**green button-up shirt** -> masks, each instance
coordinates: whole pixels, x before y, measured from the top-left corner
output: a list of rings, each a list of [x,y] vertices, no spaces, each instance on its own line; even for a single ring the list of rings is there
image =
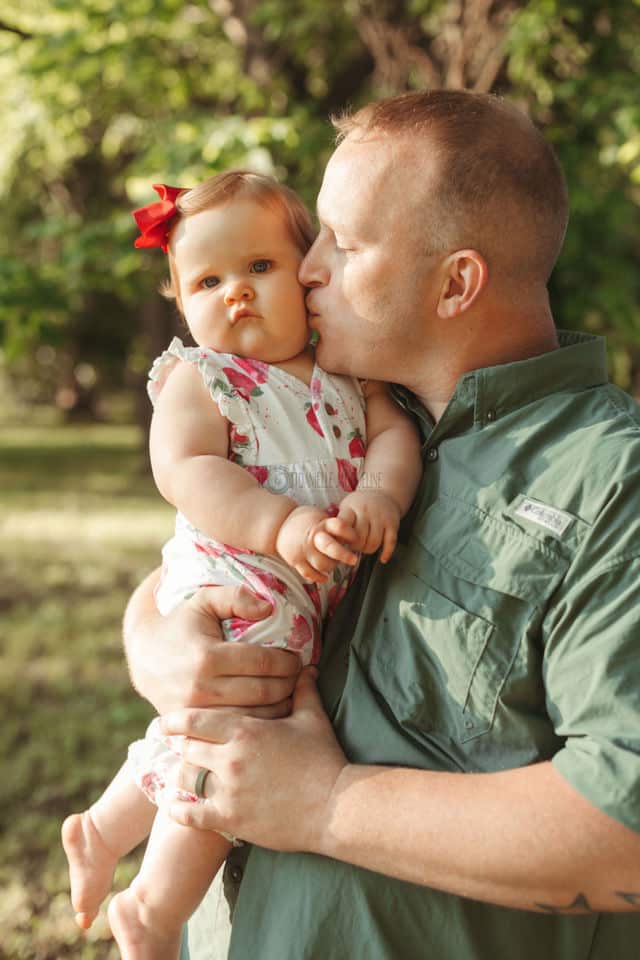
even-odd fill
[[[563,333],[560,349],[528,360],[469,372],[461,379],[442,418],[435,426],[413,396],[398,388],[395,396],[418,417],[424,434],[424,477],[392,562],[384,567],[368,562],[326,633],[320,681],[324,701],[347,757],[354,763],[398,765],[440,771],[499,771],[550,759],[574,788],[597,807],[640,832],[640,415],[631,398],[607,383],[605,349],[601,339]],[[640,953],[640,914],[549,915],[497,907],[396,880],[320,856],[276,853],[256,848],[249,857],[236,909],[230,954],[232,960],[413,960],[540,960],[636,960]],[[531,822],[531,845],[544,842]]]

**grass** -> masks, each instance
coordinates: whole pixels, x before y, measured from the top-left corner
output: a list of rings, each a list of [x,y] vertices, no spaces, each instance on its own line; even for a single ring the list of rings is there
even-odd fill
[[[131,690],[121,647],[120,624],[124,607],[133,587],[158,562],[159,549],[172,527],[172,510],[161,501],[145,471],[140,439],[134,427],[92,426],[23,426],[0,429],[0,753],[4,759],[0,788],[0,958],[9,960],[115,960],[119,956],[102,915],[87,936],[78,933],[69,901],[66,864],[59,842],[60,823],[67,813],[86,807],[100,792],[124,759],[127,743],[141,735],[153,711]],[[122,887],[134,876],[138,862],[135,854],[120,865],[115,886]]]

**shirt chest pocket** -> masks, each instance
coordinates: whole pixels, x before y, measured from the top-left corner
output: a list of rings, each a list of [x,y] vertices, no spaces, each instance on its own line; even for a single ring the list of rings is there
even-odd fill
[[[466,505],[437,501],[416,526],[408,544],[398,551],[387,577],[380,584],[380,595],[385,597],[376,617],[360,635],[362,639],[356,654],[364,665],[370,683],[391,710],[397,722],[415,737],[442,737],[462,744],[489,732],[503,703],[523,712],[534,712],[544,700],[541,679],[540,623],[546,603],[567,569],[570,555],[552,544],[539,541],[508,521],[496,518]]]

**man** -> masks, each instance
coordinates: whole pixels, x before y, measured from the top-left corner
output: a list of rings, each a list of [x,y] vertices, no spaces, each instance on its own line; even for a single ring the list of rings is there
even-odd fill
[[[143,664],[158,626],[145,586],[129,609],[128,648],[134,681],[166,716],[164,730],[189,735],[182,752],[186,763],[209,769],[205,805],[175,805],[176,819],[208,829],[225,829],[252,842],[234,918],[231,958],[338,960],[429,957],[450,960],[636,958],[640,937],[640,665],[636,650],[640,623],[640,416],[631,399],[606,383],[604,344],[595,338],[555,332],[545,287],[563,241],[567,215],[566,187],[554,154],[524,116],[496,98],[456,90],[409,94],[369,106],[340,124],[342,139],[328,165],[317,206],[322,230],[300,269],[313,325],[319,332],[318,360],[329,370],[393,382],[395,399],[415,414],[424,435],[425,476],[395,555],[388,567],[367,563],[328,631],[318,677],[324,710],[308,670],[296,681],[291,716],[287,716],[295,671],[285,653],[219,645],[211,609],[220,617],[250,610],[248,597],[208,593],[160,628],[160,641],[172,660],[154,678]],[[227,704],[227,710],[172,710],[203,684],[202,702]],[[235,708],[248,704],[255,716],[242,716]]]

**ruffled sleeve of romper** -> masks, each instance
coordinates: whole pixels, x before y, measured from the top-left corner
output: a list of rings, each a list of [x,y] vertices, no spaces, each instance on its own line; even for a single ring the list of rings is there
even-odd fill
[[[197,367],[204,383],[221,413],[236,429],[231,431],[230,446],[233,453],[233,435],[242,435],[244,442],[243,456],[251,461],[257,454],[258,444],[252,420],[249,411],[249,401],[243,397],[229,377],[229,370],[233,373],[234,359],[231,355],[220,353],[205,347],[186,347],[178,337],[174,337],[168,347],[153,363],[148,378],[147,391],[154,406],[170,373],[178,362],[189,363]]]

